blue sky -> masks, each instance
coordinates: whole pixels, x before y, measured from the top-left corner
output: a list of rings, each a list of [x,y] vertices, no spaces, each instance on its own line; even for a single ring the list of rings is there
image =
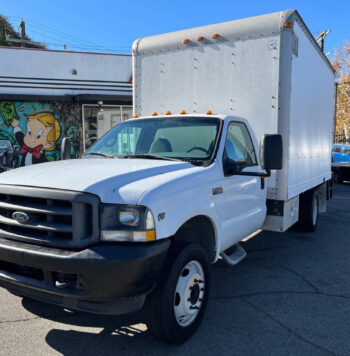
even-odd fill
[[[11,23],[17,26],[22,16],[26,20],[27,32],[34,40],[47,42],[49,48],[62,48],[65,42],[70,50],[84,50],[110,52],[129,53],[133,40],[139,37],[210,24],[293,8],[297,9],[312,32],[315,36],[324,29],[332,29],[326,40],[326,52],[333,50],[335,46],[342,46],[343,41],[350,38],[350,0],[327,1],[319,0],[290,1],[254,0],[245,1],[225,0],[210,1],[206,0],[147,1],[93,0],[49,0],[0,0],[0,13],[8,17]]]

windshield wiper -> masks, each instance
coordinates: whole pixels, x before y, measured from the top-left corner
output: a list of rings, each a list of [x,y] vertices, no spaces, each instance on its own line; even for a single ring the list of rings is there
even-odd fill
[[[136,158],[153,159],[163,160],[176,161],[182,161],[182,160],[175,158],[166,157],[153,155],[151,154],[136,154],[132,155],[126,155],[119,158]]]
[[[107,158],[117,158],[117,157],[112,155],[98,152],[89,152],[85,154],[85,156],[90,155],[94,155],[101,156]]]

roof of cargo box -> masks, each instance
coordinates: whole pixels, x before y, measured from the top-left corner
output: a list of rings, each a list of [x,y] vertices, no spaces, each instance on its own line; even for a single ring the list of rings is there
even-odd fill
[[[136,40],[133,45],[133,53],[141,55],[154,54],[171,50],[179,50],[183,49],[185,45],[190,46],[197,46],[199,40],[205,40],[207,44],[223,41],[238,41],[268,36],[281,33],[285,29],[284,24],[289,22],[293,23],[296,19],[301,24],[306,35],[332,70],[333,68],[328,59],[322,51],[309,30],[296,10],[284,10],[284,11],[242,19],[194,28],[173,32],[147,37],[143,37]]]

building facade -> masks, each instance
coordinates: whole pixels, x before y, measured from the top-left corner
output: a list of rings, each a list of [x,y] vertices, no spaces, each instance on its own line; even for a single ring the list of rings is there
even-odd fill
[[[72,157],[78,157],[100,137],[117,123],[129,119],[132,115],[131,56],[123,55],[32,49],[0,47],[0,170],[59,159],[62,139],[69,136],[72,140]]]

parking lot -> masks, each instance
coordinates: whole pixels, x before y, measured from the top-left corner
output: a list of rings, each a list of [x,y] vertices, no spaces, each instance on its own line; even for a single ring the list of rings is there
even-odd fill
[[[27,299],[17,298],[1,288],[0,293],[0,355],[117,355],[121,354],[136,355],[148,354],[187,355],[320,355],[326,354],[350,355],[350,184],[335,185],[334,198],[328,204],[328,213],[320,215],[318,230],[310,235],[291,230],[284,234],[264,232],[244,244],[248,257],[235,267],[226,266],[221,260],[211,268],[212,276],[211,296],[206,315],[197,334],[185,344],[180,346],[169,346],[153,340],[143,322],[142,313],[126,317],[101,316],[69,311]]]

